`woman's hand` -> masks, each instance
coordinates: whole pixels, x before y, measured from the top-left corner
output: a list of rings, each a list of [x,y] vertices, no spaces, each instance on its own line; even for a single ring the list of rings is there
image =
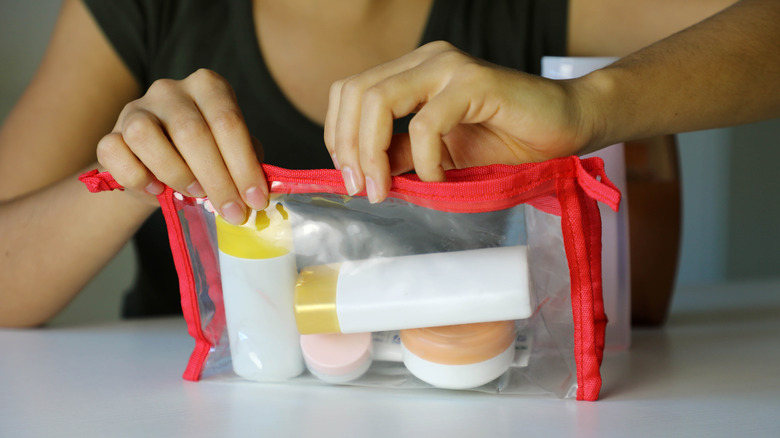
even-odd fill
[[[513,164],[539,161],[578,153],[593,140],[593,123],[584,116],[571,82],[550,80],[493,65],[466,55],[446,42],[433,42],[395,60],[333,84],[325,126],[325,142],[337,168],[341,169],[347,189],[352,195],[365,188],[370,201],[378,202],[386,198],[390,185],[390,176],[412,170],[425,181],[443,181],[446,169],[498,163]],[[393,120],[416,112],[410,122],[408,135],[392,135]]]
[[[97,150],[98,160],[123,187],[148,197],[162,193],[165,184],[182,193],[196,197],[207,196],[223,217],[233,224],[242,224],[247,216],[247,206],[254,209],[264,209],[268,201],[268,188],[260,163],[262,149],[250,135],[232,89],[226,80],[213,71],[202,69],[180,81],[162,79],[153,83],[143,97],[126,105],[120,115],[112,132],[99,141]]]

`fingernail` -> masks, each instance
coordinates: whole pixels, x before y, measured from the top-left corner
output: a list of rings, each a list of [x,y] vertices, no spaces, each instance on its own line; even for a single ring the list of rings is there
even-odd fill
[[[331,156],[333,164],[335,169],[340,170],[340,165],[337,158],[336,154],[332,154]]]
[[[374,181],[370,177],[366,177],[366,189],[369,202],[373,204],[378,202],[378,194],[377,187]]]
[[[154,180],[145,187],[145,191],[150,194],[156,196],[160,195],[164,190],[165,189],[164,185],[160,182],[156,180]]]
[[[262,210],[266,208],[268,204],[268,198],[264,191],[259,188],[255,186],[248,189],[245,193],[246,199],[249,205],[255,210]]]
[[[189,185],[186,189],[187,193],[189,193],[192,197],[201,198],[205,197],[206,195],[205,191],[199,183],[198,181],[195,181]]]
[[[354,173],[350,167],[346,167],[342,170],[342,174],[347,191],[350,196],[357,194],[359,191],[357,179]]]
[[[233,201],[229,201],[222,206],[220,210],[222,215],[226,220],[232,224],[237,225],[242,225],[246,220],[246,216],[244,211],[242,207],[237,203]]]

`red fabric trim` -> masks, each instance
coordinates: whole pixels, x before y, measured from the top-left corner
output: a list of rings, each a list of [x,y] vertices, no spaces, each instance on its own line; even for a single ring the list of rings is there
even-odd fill
[[[158,197],[167,226],[170,245],[179,280],[180,294],[183,314],[187,324],[189,334],[195,341],[195,346],[183,375],[184,380],[198,381],[212,345],[204,334],[202,328],[196,292],[195,281],[192,266],[177,209],[174,202],[174,191],[168,187]]]
[[[85,184],[88,190],[93,193],[116,190],[124,190],[124,188],[116,182],[114,178],[107,172],[100,172],[97,170],[92,170],[82,174],[78,177],[79,181]]]
[[[468,213],[491,211],[527,203],[543,211],[560,216],[560,206],[554,196],[554,181],[569,178],[577,179],[588,195],[616,210],[620,200],[620,192],[607,178],[603,170],[603,161],[599,158],[580,159],[572,156],[543,162],[518,165],[494,165],[446,171],[447,182],[423,182],[415,174],[406,174],[393,177],[389,196],[427,207],[445,211]],[[264,172],[273,193],[309,193],[320,192],[347,195],[340,172],[334,169],[291,170],[263,164]],[[109,173],[93,170],[78,177],[93,192],[123,189]]]
[[[200,328],[204,338],[209,347],[215,346],[218,342],[226,325],[222,291],[221,273],[219,267],[216,241],[212,241],[208,222],[203,215],[197,209],[202,207],[194,206],[182,209],[189,228],[190,242],[192,246],[189,258],[191,265],[193,257],[197,256],[199,262],[205,278],[199,278],[207,284],[200,286],[201,291],[206,290],[213,307],[213,312],[209,316],[207,321],[200,320]],[[199,306],[198,292],[199,294],[198,282],[194,281],[191,285],[192,289],[186,292],[191,298],[195,307]],[[185,203],[192,201],[188,198],[183,198]],[[183,297],[181,305],[185,305]],[[181,290],[184,296],[185,291]]]
[[[599,158],[597,159],[592,158],[584,160],[578,160],[579,164],[577,168],[577,178],[580,186],[591,199],[604,203],[614,211],[618,210],[621,198],[621,194],[619,190],[607,177],[605,172],[603,160]]]
[[[561,203],[562,215],[561,223],[564,245],[570,272],[571,295],[574,329],[574,351],[577,370],[577,400],[597,401],[602,382],[600,372],[604,344],[606,321],[603,306],[601,274],[601,227],[599,211],[595,201],[588,197],[587,192],[574,180],[559,180],[557,184],[558,197]]]
[[[600,368],[603,361],[603,356],[608,320],[605,310],[603,298],[602,259],[602,229],[601,216],[596,200],[603,202],[617,212],[621,197],[619,190],[606,176],[602,162],[596,162],[585,160],[583,164],[583,170],[588,170],[589,176],[581,175],[578,181],[589,198],[582,199],[586,211],[583,217],[584,224],[582,230],[590,240],[589,262],[591,271],[590,276],[591,284],[593,320],[592,318],[594,336],[586,339],[593,341],[582,347],[586,352],[586,357],[581,365],[582,371],[586,376],[586,383],[582,390],[582,400],[597,401],[602,383]],[[590,174],[595,176],[600,184],[595,184],[595,179],[589,179]]]
[[[494,165],[446,171],[446,182],[423,182],[415,174],[406,174],[393,177],[389,197],[401,199],[425,207],[448,212],[473,213],[498,210],[523,203],[527,203],[545,212],[560,216],[560,205],[555,198],[555,181],[562,179],[577,179],[589,195],[616,210],[620,199],[620,193],[603,172],[603,161],[599,158],[580,159],[572,156],[543,162],[518,165]],[[291,170],[263,164],[265,174],[273,193],[312,193],[317,192],[347,195],[340,171],[333,169],[303,170]]]

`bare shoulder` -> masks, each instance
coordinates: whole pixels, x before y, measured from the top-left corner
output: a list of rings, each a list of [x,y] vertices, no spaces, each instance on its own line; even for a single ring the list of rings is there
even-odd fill
[[[0,128],[0,200],[6,200],[48,185],[76,172],[95,160],[95,147],[101,136],[109,132],[124,104],[138,95],[139,86],[113,49],[81,0],[64,0],[49,45],[32,80]]]
[[[569,11],[568,51],[570,56],[624,56],[696,23],[734,4],[735,0],[570,0]]]

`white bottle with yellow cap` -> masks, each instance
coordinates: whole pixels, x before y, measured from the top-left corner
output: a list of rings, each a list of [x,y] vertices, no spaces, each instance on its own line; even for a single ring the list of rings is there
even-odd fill
[[[295,293],[295,316],[301,334],[326,333],[356,333],[508,320],[524,319],[532,315],[526,246],[511,246],[461,251],[370,259],[304,268],[299,275]]]
[[[226,320],[229,337],[232,362],[235,373],[245,378],[260,381],[279,381],[296,377],[304,371],[304,365],[293,310],[293,300],[297,269],[295,258],[292,248],[292,234],[288,216],[281,204],[273,202],[266,210],[252,213],[247,223],[241,226],[232,225],[217,216],[216,220],[220,267]]]

